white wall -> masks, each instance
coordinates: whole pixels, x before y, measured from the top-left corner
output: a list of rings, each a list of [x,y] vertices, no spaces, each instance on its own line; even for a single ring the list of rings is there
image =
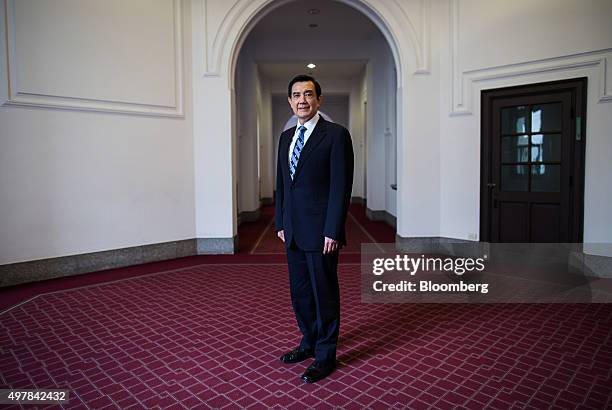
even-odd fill
[[[182,35],[178,31],[183,25],[182,21],[175,21],[176,14],[181,12],[180,2],[163,0],[151,1],[138,0],[127,3],[117,0],[83,2],[76,0],[55,0],[51,3],[33,0],[8,1],[9,32],[13,80],[17,99],[36,98],[52,102],[61,99],[75,99],[80,103],[88,102],[108,103],[112,102],[162,107],[175,107],[179,98],[176,81],[177,71],[182,63],[177,59],[180,45],[176,41],[175,34]]]
[[[273,198],[273,194],[275,187],[275,171],[274,164],[275,166],[276,153],[274,144],[273,123],[273,117],[272,96],[267,79],[259,75],[258,77],[260,88],[258,107],[259,111],[258,115],[259,121],[259,146],[260,160],[259,164],[260,168],[260,194],[261,198]]]
[[[219,56],[212,52],[212,43],[217,38],[213,35],[220,27],[228,10],[228,3],[216,1],[207,2],[192,0],[191,38],[192,42],[193,120],[193,138],[194,150],[193,154],[195,186],[195,232],[197,238],[232,238],[237,232],[237,188],[235,184],[237,180],[237,149],[236,114],[234,110],[236,100],[232,86],[233,76],[231,65],[231,41],[222,44],[225,49],[225,58],[218,63],[224,66],[214,67],[213,60]],[[233,38],[237,38],[239,29],[233,27],[229,29]]]
[[[608,182],[612,174],[612,140],[609,133],[612,128],[611,77],[612,71],[608,62],[608,75],[601,60],[612,58],[612,1],[589,1],[555,0],[506,2],[468,1],[462,0],[445,4],[439,3],[433,13],[432,28],[437,38],[432,38],[432,48],[439,59],[440,80],[439,117],[431,119],[440,123],[441,188],[440,235],[453,238],[476,239],[479,233],[480,141],[480,90],[524,84],[588,76],[584,240],[588,242],[612,242],[612,215],[607,211],[612,205],[612,185]]]
[[[480,0],[457,0],[430,2],[372,0],[366,3],[376,10],[369,15],[380,24],[382,19],[388,27],[387,38],[394,40],[393,53],[399,63],[397,121],[398,188],[397,197],[398,234],[405,237],[426,236],[443,236],[468,239],[479,232],[479,200],[480,122],[479,92],[483,89],[588,75],[589,89],[585,209],[585,241],[610,241],[612,221],[607,209],[612,201],[612,187],[604,182],[612,175],[609,139],[605,130],[610,129],[610,63],[605,74],[612,36],[610,2],[605,0],[582,2],[574,0],[495,2]],[[207,45],[200,67],[204,73],[220,74],[220,78],[207,78],[206,83],[213,89],[218,89],[218,81],[223,81],[234,39],[243,25],[267,1],[259,0],[231,6],[220,1],[209,1],[206,17],[210,27],[206,35],[197,34]],[[261,60],[270,60],[280,49],[288,60],[315,54],[328,59],[338,59],[350,52],[351,58],[368,58],[369,50],[362,44],[356,48],[350,44],[311,44],[304,47],[278,39],[259,51]],[[388,198],[381,192],[368,200],[373,209],[384,209]],[[374,144],[384,130],[368,122],[367,139]],[[215,130],[223,130],[225,118],[221,115],[213,121]],[[376,100],[368,82],[368,112]],[[380,162],[381,155],[370,158],[370,146],[368,142],[368,165]],[[222,188],[211,181],[214,190],[223,194],[223,200],[230,198]],[[380,176],[372,175],[372,183],[387,183]],[[365,2],[353,1],[353,5],[366,10]],[[223,220],[221,209],[215,210],[216,220]],[[370,184],[368,175],[367,191],[378,189]],[[234,26],[224,25],[226,21],[234,21]],[[381,197],[379,205],[371,202]],[[203,113],[202,118],[214,118]],[[203,202],[196,207],[205,209]]]
[[[356,197],[365,198],[365,157],[366,143],[365,139],[366,135],[366,125],[365,108],[364,104],[367,100],[366,78],[365,69],[360,79],[354,82],[351,89],[349,97],[349,128],[353,140],[354,160],[354,168],[353,189],[352,196]]]
[[[368,94],[367,115],[367,185],[367,207],[372,210],[384,210],[392,215],[396,216],[396,191],[391,188],[391,184],[396,182],[395,174],[397,153],[396,140],[397,136],[396,129],[396,76],[392,54],[388,46],[383,43],[371,43],[369,49],[372,57],[367,64],[366,77]]]
[[[230,3],[220,0],[97,1],[57,0],[50,4],[33,0],[9,1],[9,37],[0,39],[0,102],[8,102],[0,107],[0,264],[191,238],[230,238],[236,234],[237,195],[236,191],[238,147],[233,88],[233,52],[243,28],[264,0]],[[612,128],[612,3],[608,0],[554,0],[499,2],[480,0],[457,0],[430,2],[371,0],[372,18],[385,19],[397,44],[391,49],[400,63],[396,122],[389,118],[394,100],[388,83],[377,79],[391,77],[389,52],[381,60],[383,65],[369,64],[367,76],[367,132],[368,206],[375,210],[396,211],[399,236],[442,236],[466,239],[479,232],[480,90],[585,76],[589,79],[587,112],[584,242],[612,242],[612,183],[612,140],[609,135]],[[366,41],[357,46],[349,41],[303,46],[280,39],[252,51],[254,56],[264,61],[274,59],[280,50],[287,61],[315,53],[325,59],[369,59],[373,51]],[[398,209],[391,209],[393,193],[388,192],[390,143],[384,143],[387,130],[398,135]],[[260,118],[264,118],[266,95],[277,92],[279,85],[259,80]],[[358,78],[323,85],[326,91],[354,92]],[[351,118],[357,118],[355,104],[351,103]],[[259,123],[260,136],[265,131],[265,121]],[[282,79],[281,93],[285,93],[286,79]]]
[[[254,63],[250,47],[244,47],[237,64],[236,81],[237,133],[237,155],[238,189],[238,212],[253,211],[259,209],[259,186],[257,169],[258,131],[258,117],[260,116],[261,90],[256,64]]]
[[[2,55],[10,57],[11,95],[4,94],[10,105],[0,106],[0,264],[4,264],[177,240],[194,237],[194,183],[191,99],[190,2],[134,0],[127,3],[118,0],[90,2],[60,0],[48,3],[31,0],[20,0],[9,5],[9,52],[2,47]],[[7,73],[3,71],[3,89],[7,90]]]

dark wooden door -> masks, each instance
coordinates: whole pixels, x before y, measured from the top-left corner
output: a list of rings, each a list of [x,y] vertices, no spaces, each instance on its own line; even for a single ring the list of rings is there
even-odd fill
[[[521,243],[537,242],[548,243],[582,242],[582,224],[584,165],[584,122],[586,79],[580,79],[485,91],[482,100],[482,166],[481,199],[481,239],[488,242]]]

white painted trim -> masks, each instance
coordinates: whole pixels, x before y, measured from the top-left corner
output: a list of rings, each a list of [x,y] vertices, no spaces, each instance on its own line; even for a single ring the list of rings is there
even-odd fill
[[[459,36],[459,31],[458,27],[459,23],[459,7],[458,0],[450,0],[449,7],[449,33],[450,37],[449,41],[450,57],[449,55],[450,69],[450,89],[451,95],[449,108],[451,115],[464,111],[463,104],[463,91],[461,88],[462,82],[458,80],[456,74],[459,67],[461,67],[458,50]],[[459,98],[459,102],[455,100]]]
[[[598,103],[612,102],[612,93],[608,88],[606,72],[607,59],[612,57],[612,49],[598,51],[540,60],[474,70],[465,71],[461,73],[456,73],[452,90],[458,90],[452,97],[453,106],[450,115],[454,116],[461,115],[471,115],[475,88],[477,83],[515,77],[520,77],[549,72],[567,72],[582,68],[593,67],[598,70],[598,88],[599,94]],[[463,90],[467,90],[468,96],[464,94]],[[480,89],[486,89],[482,85]]]
[[[221,75],[223,58],[224,53],[227,51],[228,46],[227,42],[231,32],[236,29],[236,26],[239,20],[244,20],[244,15],[249,16],[246,20],[246,24],[252,27],[264,16],[259,14],[261,10],[270,5],[272,9],[277,8],[293,0],[281,0],[277,1],[271,6],[271,0],[267,0],[256,2],[249,0],[237,0],[231,7],[224,16],[214,36],[212,43],[209,48],[208,41],[210,37],[207,12],[207,0],[203,0],[203,15],[204,31],[203,36],[204,44],[204,57],[202,75],[204,77],[217,77]],[[242,35],[240,44],[235,48],[240,49],[242,45],[242,41],[246,40],[246,35]],[[245,27],[240,27],[239,33],[245,33]],[[248,9],[254,5],[255,9],[249,12]]]
[[[4,17],[6,41],[3,50],[7,56],[7,67],[8,73],[6,78],[1,79],[8,89],[6,99],[0,101],[0,105],[27,106],[42,108],[66,109],[84,111],[107,112],[143,115],[167,117],[184,117],[184,88],[183,75],[182,0],[173,0],[174,28],[175,101],[175,105],[169,106],[144,103],[134,103],[101,99],[78,98],[64,95],[53,95],[19,92],[17,78],[18,70],[15,59],[16,52],[14,18],[14,0],[3,0],[5,13]]]
[[[398,42],[396,38],[388,36],[393,32],[393,28],[402,27],[402,37],[408,37],[413,45],[416,64],[415,74],[428,74],[430,70],[430,45],[431,7],[429,0],[420,0],[421,10],[420,16],[421,20],[420,33],[416,30],[412,21],[398,0],[392,2],[374,5],[371,1],[365,0],[354,1],[348,0],[338,0],[341,2],[360,11],[376,25],[386,38],[394,55],[396,64],[398,68],[398,84],[400,83],[401,75],[400,67],[405,64],[400,63],[397,46]],[[245,26],[239,29],[238,44],[232,46],[230,50],[239,50],[250,29],[254,27],[263,16],[260,12],[265,8],[270,11],[294,0],[279,0],[274,2],[267,0],[256,2],[248,0],[237,0],[226,13],[215,34],[209,33],[207,0],[202,0],[202,13],[200,17],[204,27],[202,37],[204,49],[202,59],[202,77],[217,77],[221,75],[223,63],[223,56],[227,49],[231,31],[236,29],[238,22],[242,20],[246,21]],[[395,10],[388,10],[390,15],[400,15],[402,24],[391,24],[382,17],[378,9],[391,5]],[[236,56],[230,55],[229,73],[233,72],[233,60]],[[214,35],[211,45],[208,40]],[[233,85],[230,81],[230,90]]]
[[[202,53],[203,51],[202,72],[202,77],[208,76],[208,66],[210,59],[210,51],[208,45],[208,0],[201,0],[202,2],[201,12],[200,18],[203,24],[202,42],[203,48]]]
[[[431,42],[430,38],[431,26],[431,2],[427,0],[421,0],[421,31],[420,42],[422,58],[422,65],[419,66],[415,74],[430,74],[430,68]]]
[[[8,52],[7,31],[8,33],[7,9],[7,5],[4,1],[0,6],[0,106],[6,103],[9,98],[9,77]]]
[[[524,77],[536,74],[552,72],[566,72],[582,68],[593,67],[598,70],[598,83],[599,96],[598,103],[612,102],[612,91],[608,82],[606,70],[608,58],[612,58],[612,49],[607,49],[543,59],[484,68],[464,71],[461,70],[459,47],[459,0],[451,0],[449,17],[450,35],[450,69],[451,81],[450,116],[472,115],[473,100],[477,83],[517,77]],[[481,85],[480,89],[487,88]]]
[[[430,74],[430,1],[424,0],[420,0],[420,31],[417,33],[412,20],[402,6],[402,4],[399,0],[395,0],[396,7],[401,10],[402,18],[401,20],[406,22],[409,29],[409,37],[412,41],[415,52],[416,64],[416,70],[414,74]],[[364,13],[368,17],[368,13]]]
[[[404,102],[409,100],[408,96],[412,88],[410,82],[416,75],[429,73],[429,67],[431,54],[430,49],[431,6],[429,0],[420,0],[421,9],[417,11],[410,21],[406,16],[406,10],[401,9],[397,1],[385,0],[336,0],[359,11],[369,18],[381,32],[388,43],[392,53],[396,69],[396,112],[397,152],[399,156],[397,160],[398,190],[404,185],[403,180],[405,161],[403,154],[404,148],[404,141],[412,138],[407,134],[409,113],[404,112]],[[207,25],[212,16],[206,15],[211,11],[210,4],[205,4],[206,0],[193,0],[197,11],[194,15],[195,27],[202,26],[205,33],[197,32],[194,44],[203,43],[195,60],[195,71],[200,78],[207,77],[226,78],[231,104],[231,130],[228,142],[235,148],[237,135],[235,119],[234,85],[237,59],[242,46],[251,29],[269,12],[294,0],[235,0],[227,5],[225,16],[215,16],[215,22],[220,20],[219,25]],[[404,195],[396,195],[396,210],[403,210]],[[413,19],[426,17],[417,31],[413,23]],[[401,228],[402,212],[397,213],[397,227]],[[235,172],[229,172],[232,176],[232,186],[237,186]],[[234,148],[232,154],[232,161],[235,169],[236,153]],[[235,194],[232,201],[235,211],[237,204]],[[234,212],[234,226],[236,221]]]

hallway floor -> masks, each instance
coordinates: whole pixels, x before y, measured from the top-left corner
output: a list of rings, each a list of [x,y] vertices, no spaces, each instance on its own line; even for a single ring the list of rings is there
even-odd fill
[[[359,254],[361,242],[393,242],[395,232],[385,224],[367,220],[362,207],[352,206],[347,228],[351,243],[344,251],[339,269],[342,303],[342,320],[338,357],[339,367],[329,378],[310,386],[298,380],[308,363],[284,365],[279,360],[280,355],[297,344],[299,337],[290,304],[286,263],[282,246],[273,233],[272,208],[264,208],[259,221],[240,225],[240,246],[238,255],[192,257],[16,287],[0,291],[0,388],[62,388],[71,391],[66,408],[339,408],[560,408],[602,409],[612,407],[612,304],[361,304]]]

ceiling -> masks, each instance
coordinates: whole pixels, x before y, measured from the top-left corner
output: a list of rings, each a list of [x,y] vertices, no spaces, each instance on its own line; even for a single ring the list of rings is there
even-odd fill
[[[307,68],[302,61],[298,62],[258,62],[259,72],[262,76],[270,78],[290,78],[297,73],[316,74],[317,78],[332,77],[356,77],[362,74],[365,68],[366,60],[318,60],[314,62],[318,65],[314,71]]]
[[[377,27],[363,14],[357,10],[343,3],[332,0],[297,0],[276,8],[262,18],[249,34],[249,41],[259,42],[274,41],[280,38],[290,42],[295,39],[296,44],[306,39],[316,42],[345,40],[357,43],[376,37],[380,38],[381,34]],[[316,69],[311,70],[304,65],[311,61],[257,61],[260,75],[269,78],[291,78],[297,73],[316,74],[317,78],[357,77],[363,73],[366,64],[366,60],[325,60],[315,59]],[[318,27],[309,27],[314,23]]]
[[[308,38],[314,40],[336,39],[358,41],[381,35],[377,27],[361,12],[343,3],[331,0],[297,0],[277,8],[263,17],[249,35],[259,40],[278,39],[281,32],[283,39],[301,39]],[[315,14],[308,13],[312,9],[320,11]],[[318,27],[309,27],[314,23]]]
[[[367,61],[363,59],[334,59],[334,44],[350,43],[357,47],[364,41],[375,39],[384,41],[382,34],[376,26],[360,11],[341,2],[333,0],[296,0],[278,7],[267,14],[260,20],[249,34],[246,44],[257,44],[265,50],[259,58],[255,52],[255,58],[260,75],[271,80],[292,78],[296,73],[314,74],[320,81],[326,78],[330,81],[341,78],[358,77],[363,75]],[[271,52],[264,47],[279,47],[279,42],[298,45],[302,47],[308,43],[307,52],[303,53],[314,58],[308,61],[287,56],[297,53]],[[312,44],[327,44],[327,51],[324,59],[315,58],[317,53],[312,51]],[[317,65],[314,70],[305,67],[310,61]],[[279,60],[276,56],[282,56]]]

